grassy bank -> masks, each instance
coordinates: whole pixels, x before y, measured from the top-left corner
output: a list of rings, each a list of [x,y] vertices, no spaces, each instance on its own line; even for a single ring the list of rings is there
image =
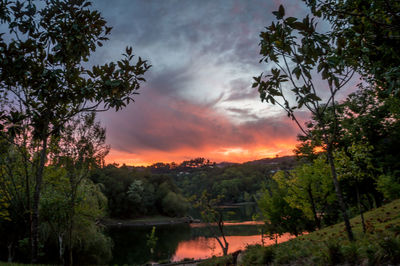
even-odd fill
[[[365,213],[367,232],[364,234],[362,230],[361,220],[359,216],[351,219],[351,224],[357,241],[352,242],[348,241],[343,222],[291,240],[281,244],[267,247],[257,246],[249,246],[243,254],[239,255],[237,265],[260,265],[267,264],[278,265],[282,264],[291,265],[335,265],[339,264],[356,265],[375,265],[400,264],[400,200],[396,200],[388,204]],[[215,258],[209,260],[200,265],[224,265],[232,263],[232,256],[222,258]]]

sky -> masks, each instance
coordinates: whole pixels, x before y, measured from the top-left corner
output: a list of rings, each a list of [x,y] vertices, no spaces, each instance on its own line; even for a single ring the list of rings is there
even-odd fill
[[[140,87],[140,95],[135,96],[135,101],[121,111],[110,111],[99,114],[98,118],[106,129],[107,135],[107,142],[112,148],[105,162],[132,165],[147,165],[157,162],[178,162],[198,157],[202,157],[215,161],[243,162],[258,159],[292,154],[299,131],[295,124],[277,107],[260,101],[257,89],[251,87],[253,77],[267,71],[271,67],[263,63],[259,64],[259,33],[274,20],[274,16],[270,13],[276,10],[283,1],[288,16],[302,17],[306,12],[306,8],[301,1],[254,0],[94,0],[93,8],[99,10],[108,23],[113,29],[107,42],[92,55],[90,63],[102,64],[120,59],[126,46],[132,46],[135,54],[147,60],[152,66],[145,76],[147,81]],[[306,114],[299,115],[306,119]]]

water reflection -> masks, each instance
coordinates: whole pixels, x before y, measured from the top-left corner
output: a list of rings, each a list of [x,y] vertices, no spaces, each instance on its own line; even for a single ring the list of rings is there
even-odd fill
[[[153,255],[150,251],[146,244],[147,236],[151,232],[152,226],[140,227],[116,227],[108,229],[108,233],[114,243],[112,265],[142,265],[150,261],[162,261],[166,262],[167,260],[178,261],[187,258],[197,259],[210,257],[214,255],[222,255],[221,248],[213,236],[207,225],[203,224],[178,224],[174,225],[169,225],[157,226],[155,235],[158,239]],[[255,205],[247,205],[249,206],[231,207],[224,208],[224,210],[231,213],[234,211],[234,215],[228,218],[236,222],[225,223],[225,232],[229,246],[229,253],[234,252],[239,249],[243,249],[247,244],[261,244],[260,226],[264,223],[260,222],[249,221],[252,215],[255,211]],[[283,235],[278,242],[289,240],[290,235]],[[265,239],[264,244],[273,244],[275,241]],[[193,217],[198,218],[194,214]]]
[[[139,265],[144,264],[150,261],[164,261],[168,260],[177,261],[187,258],[200,259],[222,255],[222,251],[220,246],[211,233],[208,227],[201,224],[197,224],[190,226],[185,223],[180,225],[172,225],[158,226],[156,230],[156,236],[158,239],[154,254],[151,254],[149,249],[146,245],[147,236],[151,231],[152,227],[131,227],[109,228],[108,233],[114,242],[113,257],[112,265],[116,264],[121,265],[125,264],[134,265]],[[226,237],[229,244],[229,254],[237,250],[244,249],[246,245],[257,244],[262,244],[258,223],[245,222],[236,224],[232,223],[225,227]],[[285,241],[293,237],[287,234],[279,237],[278,242]],[[264,239],[264,245],[275,244],[274,240]]]
[[[178,261],[182,260],[186,258],[199,259],[203,259],[208,258],[214,256],[219,256],[223,255],[222,250],[215,238],[203,237],[199,237],[192,240],[184,241],[179,243],[176,251],[171,260],[174,261]],[[226,239],[229,244],[229,253],[231,253],[245,248],[247,245],[262,244],[261,235],[252,235],[248,236],[227,236]],[[278,238],[278,243],[286,241],[293,237],[293,236],[289,234],[285,234]],[[275,244],[275,240],[264,239],[264,245],[270,245]]]

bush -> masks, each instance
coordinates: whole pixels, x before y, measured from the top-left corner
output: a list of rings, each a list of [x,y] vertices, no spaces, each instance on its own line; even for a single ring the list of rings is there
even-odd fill
[[[265,247],[264,247],[260,245],[256,245],[252,246],[249,246],[244,253],[242,261],[241,260],[240,265],[263,265],[272,263],[275,257],[275,251],[273,246]]]
[[[331,265],[334,265],[342,263],[344,261],[344,257],[339,243],[337,242],[331,241],[327,241],[329,242],[325,242],[326,248],[327,246],[327,253],[326,255],[327,263]]]
[[[380,175],[377,181],[377,188],[385,197],[386,198],[390,200],[396,199],[400,197],[400,183],[393,176],[389,175]]]
[[[232,265],[232,261],[233,261],[232,255],[226,255],[228,256],[218,257],[214,257],[205,261],[204,261],[197,265],[202,266],[223,266]]]
[[[172,216],[184,216],[189,208],[189,204],[185,198],[181,195],[171,191],[163,198],[162,203],[163,210],[167,215]]]
[[[381,254],[382,259],[386,262],[397,264],[399,264],[400,262],[400,241],[399,237],[385,237],[379,244],[383,252]]]
[[[353,265],[358,265],[359,263],[359,259],[360,259],[358,247],[356,244],[357,243],[349,243],[351,244],[342,247],[342,253],[345,261]]]

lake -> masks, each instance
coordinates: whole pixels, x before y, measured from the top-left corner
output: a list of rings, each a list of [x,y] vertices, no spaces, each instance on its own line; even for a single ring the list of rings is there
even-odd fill
[[[143,264],[152,261],[179,261],[186,258],[195,259],[200,259],[212,257],[214,255],[218,256],[222,255],[222,251],[217,241],[213,238],[209,227],[202,224],[177,224],[173,225],[165,225],[157,226],[155,235],[158,239],[153,255],[150,251],[146,244],[147,237],[151,232],[153,226],[121,227],[112,227],[108,229],[108,235],[114,240],[113,259],[110,265],[137,264]],[[235,222],[226,223],[225,229],[227,242],[229,243],[229,254],[237,250],[244,249],[246,245],[253,244],[262,244],[260,229],[263,222],[246,221],[251,213],[250,211],[245,211],[246,207],[241,206],[233,209],[236,213],[232,216],[235,218]],[[283,235],[278,242],[287,241],[292,236],[288,235]],[[275,243],[274,241],[267,239],[263,239],[266,245]],[[230,207],[223,210],[232,213]]]

